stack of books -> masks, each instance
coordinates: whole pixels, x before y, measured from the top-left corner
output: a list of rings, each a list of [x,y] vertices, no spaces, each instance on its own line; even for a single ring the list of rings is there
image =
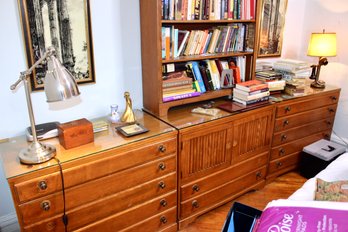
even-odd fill
[[[262,71],[256,72],[256,79],[259,80],[266,82],[268,85],[269,91],[272,93],[276,93],[281,91],[284,90],[284,89],[286,82],[287,81],[283,80],[283,74],[280,72],[273,70],[264,70],[266,71]]]
[[[234,89],[233,90],[233,101],[240,103],[244,105],[249,105],[262,102],[268,101],[270,93],[269,90],[267,83],[264,82],[259,80],[252,80],[244,82],[243,82],[236,84]]]
[[[294,79],[286,81],[286,85],[283,91],[289,95],[294,96],[301,96],[305,94],[306,82],[304,79]]]
[[[282,73],[284,78],[288,80],[294,78],[306,78],[310,76],[311,74],[311,69],[310,64],[307,63],[302,61],[287,59],[282,59],[273,63],[273,69],[277,71]]]
[[[163,102],[178,100],[180,99],[198,96],[202,93],[196,91],[193,87],[193,82],[192,78],[191,78],[186,75],[186,71],[179,71],[175,72],[169,73],[163,78],[162,84],[163,92]]]

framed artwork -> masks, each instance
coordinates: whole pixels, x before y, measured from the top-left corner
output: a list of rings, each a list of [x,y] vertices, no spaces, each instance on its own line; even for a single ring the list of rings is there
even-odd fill
[[[23,32],[28,67],[30,67],[44,54],[47,47],[51,46],[55,47],[57,57],[62,63],[74,76],[78,84],[95,82],[92,39],[91,29],[90,10],[89,0],[18,0]],[[31,88],[33,91],[43,89],[44,78],[46,71],[46,65],[44,64],[39,66],[33,71],[31,80]]]
[[[258,57],[277,57],[281,56],[282,45],[283,35],[283,30],[285,22],[285,16],[287,5],[287,0],[262,0],[261,16],[260,25],[260,35],[259,44]]]

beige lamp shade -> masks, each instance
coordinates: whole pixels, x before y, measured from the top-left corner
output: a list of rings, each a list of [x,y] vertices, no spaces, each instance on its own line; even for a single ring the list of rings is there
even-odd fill
[[[311,38],[309,43],[307,55],[309,56],[322,57],[336,56],[336,33],[328,33],[322,32],[324,33],[312,33]]]

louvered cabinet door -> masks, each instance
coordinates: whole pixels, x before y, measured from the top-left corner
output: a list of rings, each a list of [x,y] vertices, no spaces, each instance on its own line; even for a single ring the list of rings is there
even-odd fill
[[[270,106],[268,109],[264,108],[261,110],[257,110],[248,112],[238,119],[234,120],[233,134],[232,157],[232,164],[237,164],[237,163],[248,159],[256,155],[269,150],[271,143],[271,134],[273,126],[273,116],[274,108]]]
[[[215,123],[207,125],[193,127],[180,133],[180,146],[179,163],[181,183],[187,183],[187,182],[207,175],[222,169],[230,165],[231,155],[232,127],[232,123],[225,123],[216,125]]]

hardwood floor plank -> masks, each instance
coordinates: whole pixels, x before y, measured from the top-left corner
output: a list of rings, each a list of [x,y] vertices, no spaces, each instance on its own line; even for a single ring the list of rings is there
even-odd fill
[[[247,193],[238,198],[233,201],[219,207],[199,217],[192,223],[179,231],[184,232],[220,232],[222,228],[228,212],[231,207],[235,201],[251,206],[260,210],[264,209],[268,202],[278,199],[286,199],[294,192],[303,185],[303,184],[307,179],[303,177],[296,172],[290,172],[278,177],[272,182],[268,184],[262,189],[255,191]]]

